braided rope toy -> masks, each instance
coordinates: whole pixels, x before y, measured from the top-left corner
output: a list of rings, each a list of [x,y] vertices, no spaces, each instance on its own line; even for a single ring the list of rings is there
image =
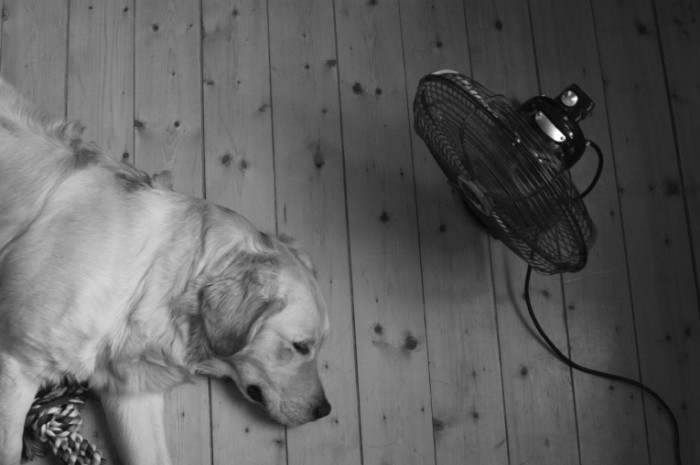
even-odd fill
[[[46,387],[39,391],[29,411],[25,422],[22,457],[23,461],[32,460],[38,456],[43,456],[48,444],[55,457],[59,458],[62,464],[69,465],[99,465],[105,460],[98,449],[79,433],[82,422],[79,406],[84,404],[87,393],[86,385],[67,383]]]

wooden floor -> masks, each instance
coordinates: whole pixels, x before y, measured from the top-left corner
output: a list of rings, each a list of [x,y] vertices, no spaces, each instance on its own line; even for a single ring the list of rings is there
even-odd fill
[[[246,214],[260,229],[295,235],[315,257],[331,315],[333,332],[321,355],[322,376],[334,409],[329,418],[290,431],[272,424],[242,400],[231,383],[203,380],[169,393],[166,420],[172,452],[177,464],[329,464],[346,465],[552,464],[673,464],[671,425],[655,402],[635,389],[571,371],[553,358],[529,328],[521,296],[526,265],[500,243],[489,239],[452,192],[421,140],[412,131],[411,103],[419,78],[446,66],[469,74],[490,88],[520,101],[539,93],[554,95],[576,81],[598,103],[594,114],[581,126],[604,150],[606,163],[601,181],[586,201],[599,232],[587,267],[579,273],[533,279],[534,307],[552,338],[582,364],[643,380],[666,399],[679,418],[684,465],[700,464],[700,313],[699,309],[700,215],[700,2],[689,0],[400,0],[103,0],[5,0],[2,12],[0,72],[39,105],[56,116],[83,120],[87,134],[114,157],[125,159],[148,171],[173,170],[176,191],[203,197]],[[84,429],[117,464],[99,409],[91,406]],[[588,155],[572,171],[580,186],[592,177],[595,157]]]

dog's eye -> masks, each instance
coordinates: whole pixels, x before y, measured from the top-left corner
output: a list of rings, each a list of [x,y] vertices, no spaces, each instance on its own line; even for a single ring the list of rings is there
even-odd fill
[[[293,348],[299,353],[303,355],[307,355],[309,352],[309,348],[306,344],[297,342],[292,344]]]

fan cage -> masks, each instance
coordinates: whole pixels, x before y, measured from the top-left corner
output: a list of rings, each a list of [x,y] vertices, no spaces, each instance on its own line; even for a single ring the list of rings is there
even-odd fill
[[[542,136],[537,128],[509,104],[505,97],[492,93],[476,82],[460,74],[450,73],[426,76],[421,82],[414,103],[414,129],[423,139],[441,168],[466,202],[494,236],[501,240],[540,273],[547,274],[578,271],[585,266],[589,247],[595,236],[595,229],[578,192],[561,160],[559,147]]]

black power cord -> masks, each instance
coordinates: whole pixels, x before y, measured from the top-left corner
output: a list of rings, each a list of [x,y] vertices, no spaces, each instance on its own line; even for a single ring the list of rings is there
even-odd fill
[[[589,185],[581,194],[581,198],[585,198],[592,190],[597,183],[602,173],[603,165],[603,156],[602,151],[598,145],[594,141],[588,140],[585,142],[592,147],[593,147],[596,152],[598,159],[598,164],[593,178]]]
[[[651,397],[663,408],[670,418],[673,427],[675,456],[677,465],[682,465],[680,443],[680,432],[677,420],[671,408],[660,395],[644,384],[636,380],[626,377],[589,368],[578,364],[565,355],[554,343],[548,336],[541,326],[534,312],[530,296],[530,284],[532,272],[532,266],[528,265],[525,279],[524,292],[524,296],[528,311],[532,322],[540,336],[555,356],[562,362],[571,368],[591,375],[610,380],[627,384],[640,389]],[[603,162],[602,152],[598,146],[593,141],[587,141],[588,144],[594,148],[598,156],[598,166],[592,182],[580,196],[585,197],[592,189],[597,182],[601,174]]]
[[[532,267],[528,265],[525,281],[525,300],[530,317],[539,334],[549,348],[558,359],[571,368],[591,375],[627,384],[639,388],[656,400],[661,407],[665,410],[671,420],[674,436],[674,445],[676,461],[677,465],[682,465],[680,447],[680,432],[677,420],[673,412],[669,406],[660,395],[642,383],[633,379],[618,375],[593,369],[580,365],[573,361],[564,354],[558,348],[543,330],[534,312],[530,297],[530,280],[532,271]]]

